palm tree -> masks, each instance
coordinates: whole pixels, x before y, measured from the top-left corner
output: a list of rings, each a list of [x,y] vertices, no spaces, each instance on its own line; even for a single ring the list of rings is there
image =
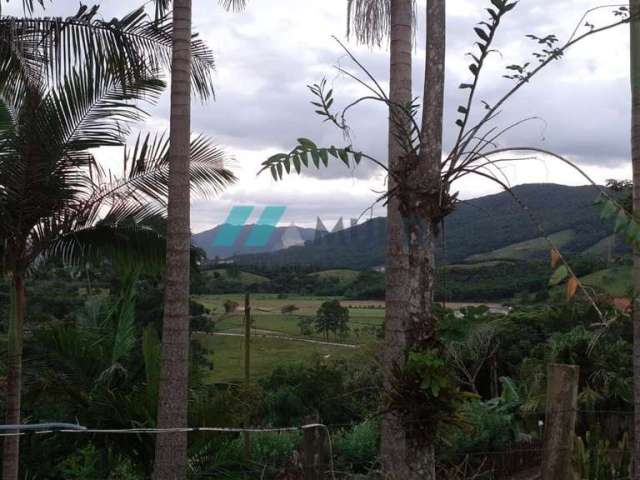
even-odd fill
[[[115,78],[123,86],[122,95],[134,84],[142,85],[163,70],[168,70],[171,62],[172,29],[170,17],[162,16],[150,21],[141,7],[122,18],[107,22],[96,18],[97,6],[90,9],[81,5],[76,15],[66,18],[24,18],[0,17],[0,95],[8,107],[3,112],[3,119],[11,117],[16,120],[17,107],[9,101],[25,93],[30,100],[25,103],[21,121],[26,121],[29,104],[32,114],[40,108],[39,98],[58,89],[61,101],[73,93],[61,89],[73,86],[71,81],[79,72],[95,70],[93,79]],[[10,338],[14,339],[10,353],[8,388],[8,402],[7,423],[18,423],[20,399],[20,365],[25,298],[23,293],[12,296],[14,308],[9,330]],[[190,48],[194,67],[191,71],[191,79],[198,93],[205,99],[212,95],[211,73],[213,68],[213,55],[199,39],[193,37]],[[19,444],[17,437],[7,437],[5,442],[3,468],[5,479],[17,479]],[[106,128],[112,137],[106,139],[108,145],[122,145],[122,138],[115,135],[120,126],[113,124]],[[23,146],[29,157],[24,161],[30,164],[40,160],[35,148]],[[15,291],[24,292],[24,274],[14,276]],[[138,113],[136,109],[123,109],[124,117],[118,120],[133,120]],[[97,167],[89,160],[90,166],[72,163],[71,168],[88,169],[93,174]],[[82,138],[74,148],[91,148],[92,142]],[[102,105],[118,101],[107,96],[99,99]],[[31,11],[35,2],[31,0],[24,0],[24,8]],[[6,240],[0,246],[2,256],[8,255]],[[81,113],[87,118],[95,118],[90,109]],[[101,126],[94,123],[92,127],[94,135]],[[26,271],[27,265],[15,265],[21,270]],[[1,191],[2,197],[15,192]],[[28,232],[28,226],[23,224],[22,229]],[[63,227],[54,224],[52,230]],[[67,229],[75,226],[64,225]]]
[[[413,0],[348,0],[350,23],[359,41],[370,44],[379,44],[386,36],[390,36],[390,75],[389,102],[394,105],[409,105],[412,100],[412,52],[413,26],[415,22]],[[402,363],[406,348],[408,323],[408,260],[403,238],[403,223],[397,198],[391,195],[387,207],[386,295],[384,350],[383,360],[386,389],[393,380],[392,375],[393,365]],[[383,470],[388,475],[394,474],[399,478],[408,478],[406,440],[399,416],[392,412],[385,415],[382,426],[381,449]],[[390,169],[399,168],[403,151],[395,135],[398,126],[396,121],[389,121],[388,165]],[[388,191],[392,191],[395,186],[391,180],[388,185]]]
[[[169,159],[170,164],[165,296],[162,338],[162,356],[158,411],[158,428],[183,428],[187,426],[187,408],[189,361],[189,340],[190,208],[190,197],[188,188],[191,84],[190,80],[192,69],[190,49],[192,12],[190,0],[173,0],[173,34],[171,72],[170,146]],[[157,439],[153,478],[157,480],[177,480],[185,478],[187,455],[187,432],[158,434]],[[225,8],[243,8],[247,0],[220,0]],[[169,0],[156,0],[156,11],[159,16],[169,5]]]
[[[632,105],[632,119],[631,134],[633,182],[633,211],[636,218],[640,210],[640,19],[640,0],[630,0],[630,6],[631,20],[630,24],[631,48],[631,83]],[[635,248],[633,258],[634,301],[633,316],[633,334],[634,402],[634,444],[633,451],[634,479],[640,479],[640,414],[638,405],[640,405],[640,253]]]
[[[131,123],[143,118],[144,113],[135,103],[156,98],[165,85],[155,78],[141,78],[130,84],[122,83],[121,78],[99,65],[70,73],[57,87],[44,90],[44,85],[23,84],[23,88],[0,90],[0,252],[2,272],[9,277],[12,286],[7,399],[7,424],[20,424],[20,410],[22,345],[26,300],[25,280],[41,260],[49,256],[59,256],[69,263],[107,256],[124,263],[157,263],[164,253],[165,242],[160,233],[141,223],[160,214],[166,206],[168,170],[168,140],[162,136],[141,135],[133,149],[125,151],[123,176],[116,179],[104,172],[93,156],[92,149],[102,146],[125,145]],[[189,174],[193,186],[203,193],[216,191],[234,179],[233,175],[222,167],[223,153],[201,136],[191,143],[192,164]],[[4,479],[17,479],[19,446],[18,437],[6,437],[3,467]]]

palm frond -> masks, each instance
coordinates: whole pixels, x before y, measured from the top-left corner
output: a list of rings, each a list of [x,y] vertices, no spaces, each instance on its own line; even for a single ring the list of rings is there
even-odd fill
[[[390,33],[391,23],[391,0],[347,0],[347,37],[353,34],[358,42],[364,44],[372,46],[379,46],[388,39]],[[413,10],[413,25],[415,30],[416,8],[416,2],[412,0]]]
[[[53,256],[61,258],[66,264],[77,265],[89,261],[96,261],[106,259],[110,259],[114,264],[128,267],[136,266],[147,271],[160,271],[164,263],[166,244],[165,238],[149,227],[133,222],[127,223],[117,225],[107,224],[102,224],[92,227],[67,233],[53,240],[45,252],[45,256]]]
[[[30,81],[35,82],[44,68],[47,75],[56,81],[70,75],[74,69],[93,68],[98,65],[110,70],[125,82],[130,83],[135,79],[149,76],[149,72],[169,71],[171,65],[172,29],[171,17],[166,16],[151,20],[141,6],[122,18],[106,21],[96,17],[97,7],[90,9],[82,5],[75,16],[67,17],[26,18],[0,17],[0,58],[14,58],[13,62],[0,69],[0,84]],[[192,78],[195,91],[205,100],[213,95],[212,76],[214,65],[213,54],[201,40],[194,36],[192,43]]]
[[[232,10],[237,12],[245,9],[247,4],[248,0],[219,0],[219,3],[227,10]]]
[[[168,199],[169,155],[169,136],[145,134],[139,135],[133,148],[125,151],[123,164],[125,170],[123,178],[103,184],[88,202],[103,205],[111,201],[111,207],[106,217],[114,219],[135,216],[140,212],[147,215],[149,207],[154,205],[159,209],[165,209]],[[197,196],[208,197],[219,192],[237,180],[234,174],[223,165],[229,160],[227,154],[204,136],[197,136],[191,143],[190,180],[192,190]]]

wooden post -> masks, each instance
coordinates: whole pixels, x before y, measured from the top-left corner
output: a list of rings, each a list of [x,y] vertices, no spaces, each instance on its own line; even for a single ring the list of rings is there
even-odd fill
[[[251,324],[251,312],[250,293],[246,292],[245,297],[244,320],[244,355],[245,385],[248,386],[250,382],[250,346]],[[243,432],[244,440],[244,447],[245,461],[249,462],[251,459],[251,437],[249,432]]]
[[[544,434],[542,480],[566,480],[572,478],[571,461],[577,410],[577,400],[579,376],[579,367],[574,365],[551,364],[548,368],[545,429]]]
[[[309,426],[303,427],[303,449],[302,456],[303,476],[304,480],[326,480],[329,467],[327,446],[327,433],[324,426],[314,424]]]

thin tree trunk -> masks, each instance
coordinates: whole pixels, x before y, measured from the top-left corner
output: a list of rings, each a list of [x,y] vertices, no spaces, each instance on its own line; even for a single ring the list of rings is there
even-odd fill
[[[631,48],[631,80],[632,102],[632,129],[631,136],[633,180],[633,210],[636,217],[640,214],[640,21],[638,17],[640,13],[640,0],[631,0],[630,3],[632,20],[630,24]],[[634,299],[633,308],[633,360],[634,382],[634,443],[633,456],[634,472],[632,477],[636,480],[640,480],[640,253],[636,247],[633,257]]]
[[[426,12],[427,28],[425,74],[421,139],[416,180],[415,196],[410,207],[410,216],[405,222],[408,227],[409,264],[408,269],[410,295],[409,300],[410,331],[407,337],[407,349],[422,352],[430,350],[436,346],[436,321],[433,310],[434,298],[436,237],[443,212],[444,201],[440,176],[441,172],[446,40],[446,0],[427,0]],[[434,431],[426,424],[420,429],[412,428],[408,437],[407,460],[410,472],[409,479],[436,480],[435,468]]]
[[[173,42],[171,80],[170,144],[169,157],[169,196],[167,238],[167,254],[162,342],[162,355],[158,410],[158,428],[182,428],[187,426],[189,354],[189,284],[190,262],[190,200],[189,177],[190,146],[191,56],[190,46],[191,34],[191,0],[173,0]],[[187,444],[187,434],[182,432],[157,435],[153,479],[158,480],[183,480],[186,476]]]
[[[8,341],[8,369],[6,397],[6,423],[14,425],[20,424],[21,418],[22,357],[24,325],[26,299],[24,277],[17,273],[12,279]],[[3,480],[18,480],[20,436],[9,436],[4,438],[3,459]]]
[[[389,201],[387,211],[386,291],[385,327],[383,360],[385,389],[393,380],[393,366],[401,364],[404,360],[408,319],[407,301],[408,297],[407,270],[408,263],[404,241],[403,223],[398,199],[392,195]],[[390,101],[395,105],[403,105],[412,101],[412,61],[413,11],[412,0],[391,0],[390,63]],[[383,418],[381,442],[382,467],[386,479],[406,479],[408,475],[406,438],[401,419],[395,412],[389,412]],[[402,148],[394,137],[397,127],[392,118],[394,111],[390,110],[388,164],[390,170],[397,169],[402,162]],[[395,185],[390,177],[388,188],[393,189]]]

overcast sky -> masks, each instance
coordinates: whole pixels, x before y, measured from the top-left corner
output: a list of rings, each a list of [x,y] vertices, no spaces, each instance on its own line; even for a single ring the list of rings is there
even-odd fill
[[[309,137],[321,144],[345,144],[341,135],[315,115],[306,86],[325,77],[335,88],[336,103],[346,104],[361,92],[352,81],[338,74],[334,65],[352,67],[332,35],[346,41],[346,0],[251,0],[244,14],[227,13],[213,0],[193,0],[194,28],[214,51],[218,68],[215,75],[216,101],[205,105],[194,99],[192,131],[212,136],[235,159],[231,167],[241,180],[215,199],[193,201],[192,228],[197,233],[223,221],[232,205],[255,205],[257,214],[265,205],[283,205],[289,207],[281,223],[313,226],[320,215],[330,229],[339,217],[357,217],[371,205],[384,187],[384,175],[367,164],[354,171],[337,165],[324,172],[289,177],[283,182],[274,182],[268,174],[256,178],[260,163],[274,153],[292,148],[297,137]],[[535,116],[540,118],[503,137],[501,146],[529,145],[550,149],[573,159],[599,183],[608,178],[630,178],[629,139],[630,106],[628,28],[622,27],[578,44],[564,59],[551,66],[515,97],[497,121],[502,127],[518,119]],[[502,78],[505,65],[529,61],[535,46],[525,34],[555,34],[562,40],[568,38],[585,10],[603,3],[596,0],[521,0],[499,31],[496,47],[501,53],[493,56],[482,78],[479,99],[494,100],[513,83]],[[445,149],[450,146],[457,131],[455,126],[456,110],[463,97],[457,85],[470,79],[465,55],[474,41],[473,25],[484,19],[489,0],[452,0],[448,2],[448,32]],[[351,119],[354,146],[385,161],[387,118],[383,108],[367,104],[354,113]],[[537,159],[504,168],[511,184],[546,182],[580,185],[587,182],[571,170],[551,160]],[[386,87],[388,78],[388,48],[365,49],[351,41],[347,45]],[[414,95],[421,96],[424,61],[424,0],[420,5],[414,69]],[[463,199],[500,191],[492,182],[470,177],[455,187]],[[139,127],[144,130],[168,129],[168,94],[164,95],[146,124]],[[102,16],[108,19],[132,7],[138,2],[100,1]],[[77,9],[78,1],[57,0],[46,9],[49,15],[70,15]],[[610,10],[592,14],[588,20],[597,26],[616,20]],[[14,1],[2,13],[17,13],[19,1]],[[119,156],[116,151],[102,152],[101,158]],[[384,208],[377,207],[373,214],[384,215]]]

